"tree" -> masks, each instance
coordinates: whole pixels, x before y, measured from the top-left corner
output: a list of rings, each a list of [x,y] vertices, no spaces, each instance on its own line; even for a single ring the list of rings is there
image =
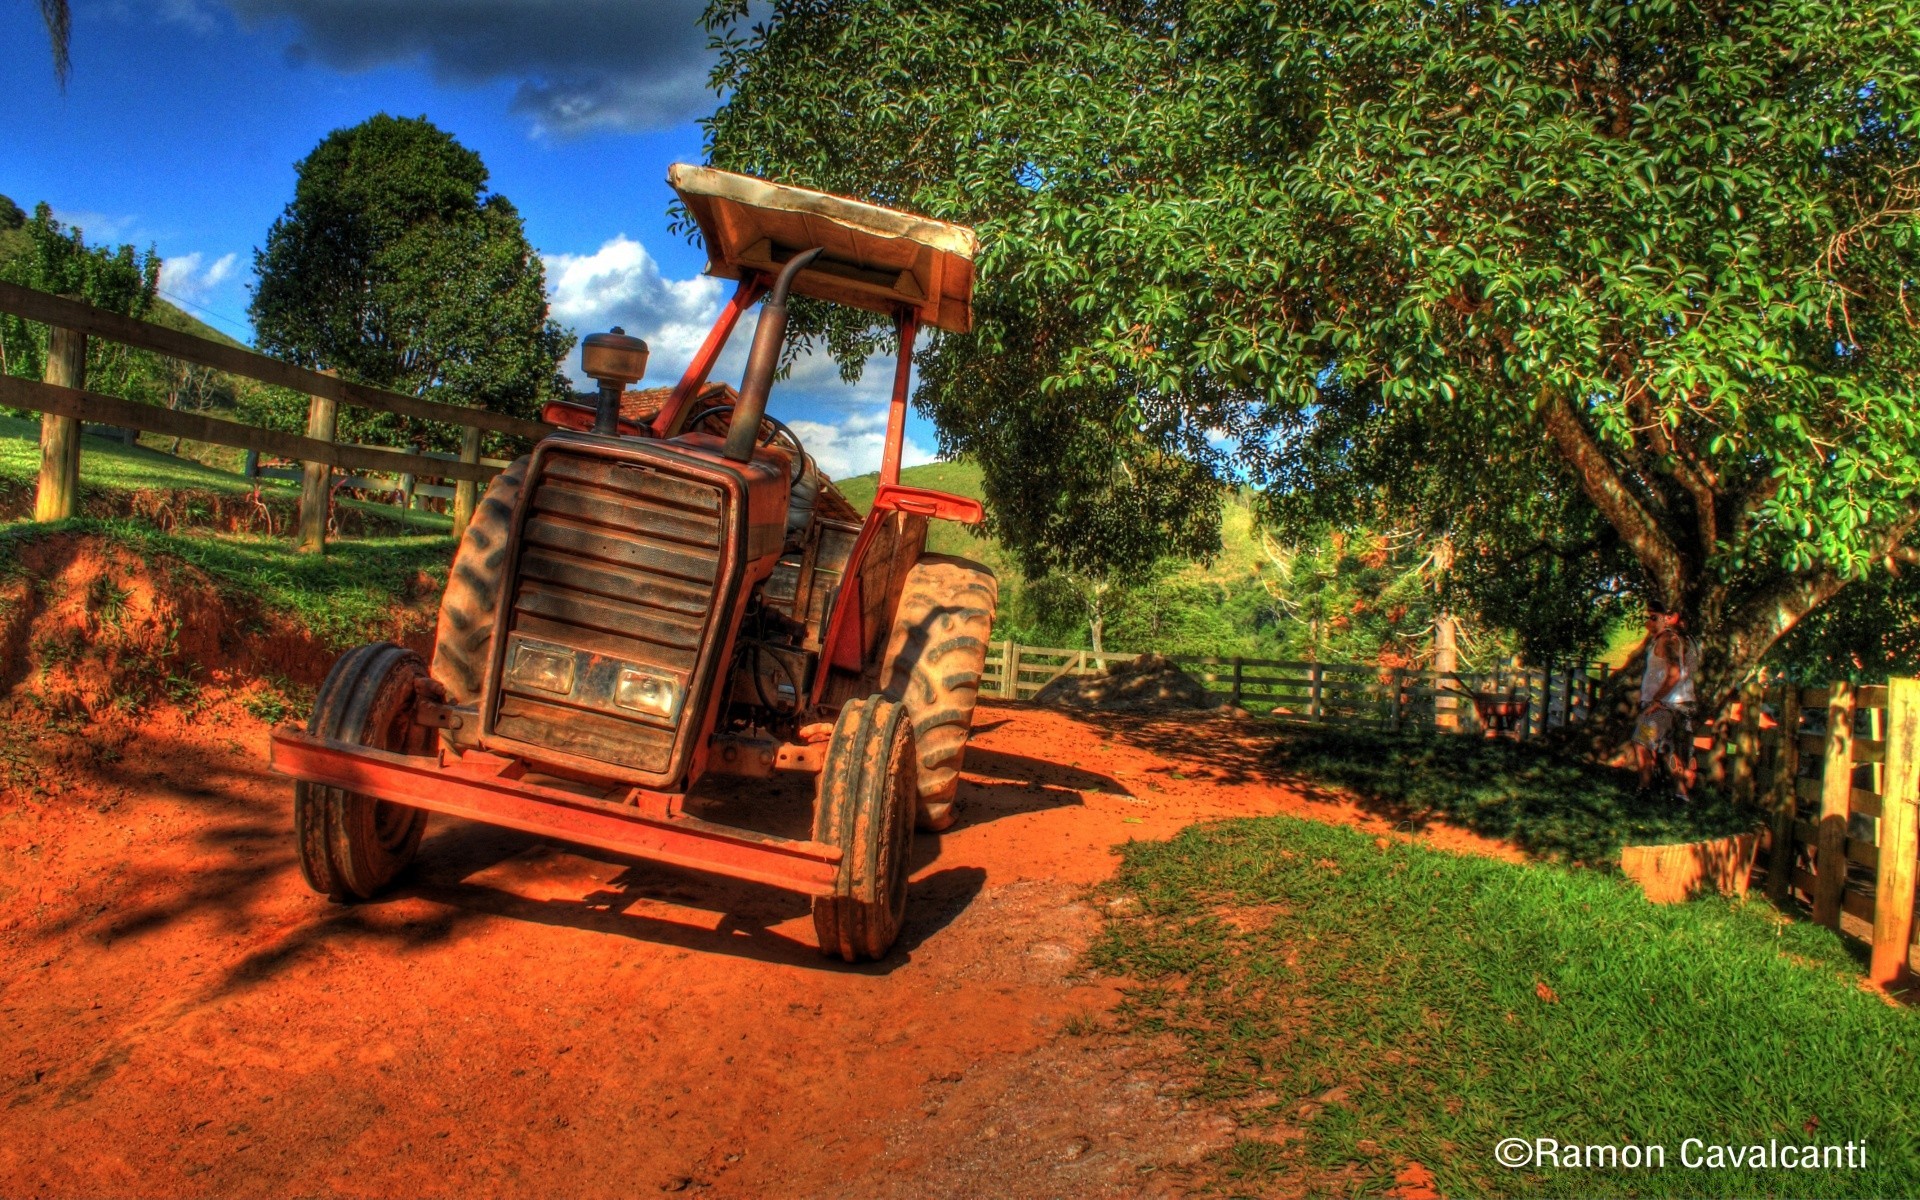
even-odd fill
[[[486,193],[488,174],[479,157],[427,121],[381,115],[329,134],[297,167],[295,195],[255,256],[256,283],[250,310],[262,350],[378,387],[533,418],[547,398],[571,393],[558,369],[574,339],[548,318],[543,265],[526,240],[520,217],[506,197]],[[349,437],[457,448],[456,432],[407,418],[344,411],[340,426]]]
[[[63,91],[71,71],[70,47],[71,39],[71,15],[67,0],[39,0],[39,7],[48,32],[55,76]]]
[[[973,223],[981,233],[979,336],[935,341],[926,354],[984,371],[1017,358],[1037,385],[999,402],[1035,410],[1119,380],[1158,405],[1140,410],[1145,436],[1212,430],[1234,468],[1264,483],[1293,449],[1282,424],[1312,419],[1328,381],[1457,446],[1512,447],[1509,498],[1549,494],[1563,509],[1590,508],[1629,566],[1626,588],[1683,609],[1705,645],[1705,693],[1715,703],[1800,619],[1906,544],[1920,515],[1920,412],[1909,402],[1920,361],[1920,327],[1909,294],[1920,275],[1920,12],[1893,0],[1745,5],[1697,0],[1608,0],[1586,5],[1379,5],[1351,0],[983,0],[952,6],[900,0],[779,0],[768,9],[718,0],[708,12],[722,44],[715,82],[729,98],[706,125],[715,162]],[[1024,345],[1005,331],[1071,313],[1071,337]],[[835,352],[857,358],[861,330],[827,328]]]
[[[161,260],[151,247],[143,254],[127,243],[114,248],[87,245],[81,228],[70,227],[53,217],[49,206],[42,201],[18,228],[25,236],[23,249],[0,260],[0,279],[40,291],[72,297],[116,313],[144,319],[154,307]],[[87,354],[87,382],[92,390],[139,397],[153,373],[153,358],[101,338],[89,338]],[[0,371],[14,376],[38,379],[44,376],[47,335],[46,326],[0,313]],[[0,209],[0,228],[10,223]],[[17,210],[10,200],[3,208]]]

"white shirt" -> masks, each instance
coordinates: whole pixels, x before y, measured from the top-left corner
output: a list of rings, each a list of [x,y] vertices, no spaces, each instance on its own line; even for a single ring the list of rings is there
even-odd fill
[[[1692,640],[1677,636],[1681,651],[1681,660],[1676,664],[1672,664],[1659,653],[1660,639],[1649,650],[1640,695],[1641,708],[1656,703],[1672,706],[1684,703],[1691,703],[1695,700],[1694,677],[1698,669],[1700,654],[1698,647]],[[1659,688],[1665,679],[1668,665],[1676,665],[1679,673],[1674,685],[1663,695],[1659,694]]]

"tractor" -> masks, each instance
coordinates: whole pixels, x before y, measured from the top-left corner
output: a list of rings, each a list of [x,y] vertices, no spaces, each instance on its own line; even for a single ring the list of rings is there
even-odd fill
[[[332,665],[304,730],[285,726],[272,733],[272,768],[294,780],[294,825],[300,863],[310,887],[340,902],[370,899],[389,886],[417,853],[428,813],[439,812],[625,855],[785,888],[808,896],[821,951],[853,962],[885,956],[903,925],[913,833],[950,826],[997,599],[996,577],[974,561],[924,553],[929,520],[982,521],[978,501],[899,483],[912,343],[922,323],[956,334],[971,328],[972,230],[852,200],[704,167],[674,165],[668,180],[699,229],[713,274],[738,285],[676,386],[652,414],[627,414],[622,400],[645,373],[647,345],[616,330],[583,339],[583,371],[600,385],[595,403],[552,402],[543,416],[556,429],[491,480],[457,548],[430,662],[391,642],[353,648]],[[834,490],[790,428],[765,412],[796,294],[892,317],[899,347],[877,493],[864,521]],[[705,776],[767,778],[789,770],[815,775],[811,837],[793,837],[703,818],[686,801]],[[708,374],[752,304],[762,305],[738,393],[708,385]]]

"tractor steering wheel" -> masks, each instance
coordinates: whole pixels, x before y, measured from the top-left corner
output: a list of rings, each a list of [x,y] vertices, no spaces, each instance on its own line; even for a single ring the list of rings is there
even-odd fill
[[[807,457],[799,439],[785,423],[770,415],[763,415],[762,422],[772,426],[772,431],[766,436],[758,440],[757,444],[764,446],[782,442],[793,450],[793,473],[796,479],[805,468]],[[700,411],[688,420],[684,427],[690,429],[698,428],[702,422],[721,414],[730,414],[734,411],[732,405],[714,405]]]

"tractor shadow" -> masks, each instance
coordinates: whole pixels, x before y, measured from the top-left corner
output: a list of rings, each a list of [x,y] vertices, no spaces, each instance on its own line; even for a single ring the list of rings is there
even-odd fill
[[[927,872],[940,853],[936,834],[916,837],[905,925],[892,951],[880,962],[852,965],[824,956],[813,941],[808,898],[774,887],[568,844],[483,824],[436,817],[412,867],[379,903],[410,899],[423,900],[458,914],[461,921],[489,917],[581,930],[658,946],[810,969],[885,976],[910,961],[916,949],[963,914],[984,887],[986,871],[965,865]],[[806,836],[811,826],[811,780],[802,790],[782,781],[754,780],[703,788],[689,807],[702,816],[788,836]],[[732,810],[747,805],[749,789],[758,789],[751,815]]]

